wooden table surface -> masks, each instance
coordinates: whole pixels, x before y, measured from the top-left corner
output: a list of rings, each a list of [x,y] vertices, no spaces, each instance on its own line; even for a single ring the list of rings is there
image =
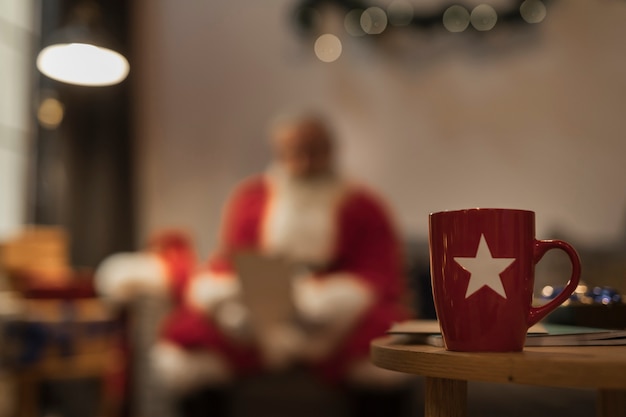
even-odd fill
[[[539,347],[526,347],[523,352],[501,353],[457,352],[448,351],[443,348],[413,343],[409,336],[388,336],[373,341],[371,348],[371,359],[378,367],[427,377],[426,416],[452,416],[465,415],[467,380],[503,383],[514,383],[545,386],[583,388],[595,388],[599,390],[598,416],[626,416],[626,346]],[[452,403],[443,405],[444,399],[453,399]]]

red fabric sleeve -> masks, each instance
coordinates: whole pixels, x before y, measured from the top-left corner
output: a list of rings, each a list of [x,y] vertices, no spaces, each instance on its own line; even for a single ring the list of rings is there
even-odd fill
[[[177,304],[181,303],[183,299],[183,294],[191,276],[197,266],[196,256],[190,236],[184,232],[179,230],[165,230],[152,236],[148,244],[148,249],[160,256],[165,263],[168,269],[170,287],[173,301]]]
[[[335,353],[317,367],[318,372],[326,379],[331,381],[340,379],[351,362],[366,359],[369,355],[370,344],[373,339],[384,335],[394,322],[405,320],[414,315],[408,306],[409,292],[404,271],[404,266],[400,243],[388,212],[380,200],[366,190],[357,190],[347,200],[341,211],[339,222],[341,229],[337,261],[330,273],[350,273],[374,291],[376,297],[374,304],[359,320]]]
[[[232,267],[228,259],[229,255],[238,250],[259,250],[262,223],[268,192],[268,187],[262,176],[256,176],[243,182],[236,187],[225,206],[219,239],[218,249],[211,257],[209,261],[209,268],[217,272],[232,272]]]
[[[406,293],[405,268],[400,243],[390,216],[381,201],[369,191],[362,189],[358,189],[346,201],[340,213],[339,223],[342,230],[338,244],[338,252],[337,263],[333,269],[354,274],[360,278],[375,291],[378,303],[397,303]]]

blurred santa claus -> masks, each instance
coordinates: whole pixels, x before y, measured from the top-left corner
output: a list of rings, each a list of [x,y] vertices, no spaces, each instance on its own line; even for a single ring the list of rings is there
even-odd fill
[[[113,255],[101,264],[95,277],[102,294],[118,300],[128,300],[140,292],[168,293],[174,302],[172,311],[163,324],[161,337],[151,353],[156,373],[172,392],[179,394],[182,415],[195,415],[227,408],[221,392],[242,375],[297,365],[309,366],[313,373],[329,383],[349,386],[354,398],[354,415],[379,415],[392,416],[399,403],[398,393],[405,390],[407,376],[375,367],[369,360],[369,345],[372,339],[384,335],[392,323],[410,318],[403,252],[392,219],[384,202],[372,190],[340,174],[336,167],[334,137],[325,119],[316,114],[307,112],[281,117],[271,126],[270,135],[274,159],[266,171],[245,180],[236,186],[225,207],[218,248],[205,264],[197,264],[190,239],[176,233],[163,233],[156,237],[145,252]],[[233,260],[243,250],[288,260],[299,268],[292,281],[293,304],[297,314],[297,320],[278,323],[261,335],[250,330],[250,314],[241,296],[241,287]]]

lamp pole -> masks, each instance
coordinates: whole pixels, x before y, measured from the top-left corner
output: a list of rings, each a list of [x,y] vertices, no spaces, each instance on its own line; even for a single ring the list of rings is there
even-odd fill
[[[58,225],[67,229],[70,239],[70,253],[73,266],[95,267],[109,253],[134,249],[134,198],[132,124],[130,113],[131,80],[127,79],[119,84],[99,87],[73,85],[52,79],[40,73],[37,84],[37,106],[50,96],[59,101],[63,113],[59,124],[50,126],[38,121],[35,131],[31,191],[33,209],[31,222],[35,224]],[[128,44],[127,25],[130,6],[123,0],[107,0],[100,3],[104,23],[116,38]],[[41,19],[41,46],[46,44],[46,36],[56,30],[75,5],[75,1],[46,0],[42,2]]]

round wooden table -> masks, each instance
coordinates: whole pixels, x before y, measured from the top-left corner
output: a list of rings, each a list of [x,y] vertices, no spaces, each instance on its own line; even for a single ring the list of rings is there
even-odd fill
[[[426,377],[425,417],[454,417],[465,416],[467,412],[467,380],[503,383],[513,383],[546,386],[578,388],[598,388],[597,415],[603,417],[626,416],[626,346],[539,347],[526,347],[523,352],[502,353],[454,352],[441,348],[411,342],[410,336],[387,336],[372,342],[371,356],[373,363],[379,367]]]

